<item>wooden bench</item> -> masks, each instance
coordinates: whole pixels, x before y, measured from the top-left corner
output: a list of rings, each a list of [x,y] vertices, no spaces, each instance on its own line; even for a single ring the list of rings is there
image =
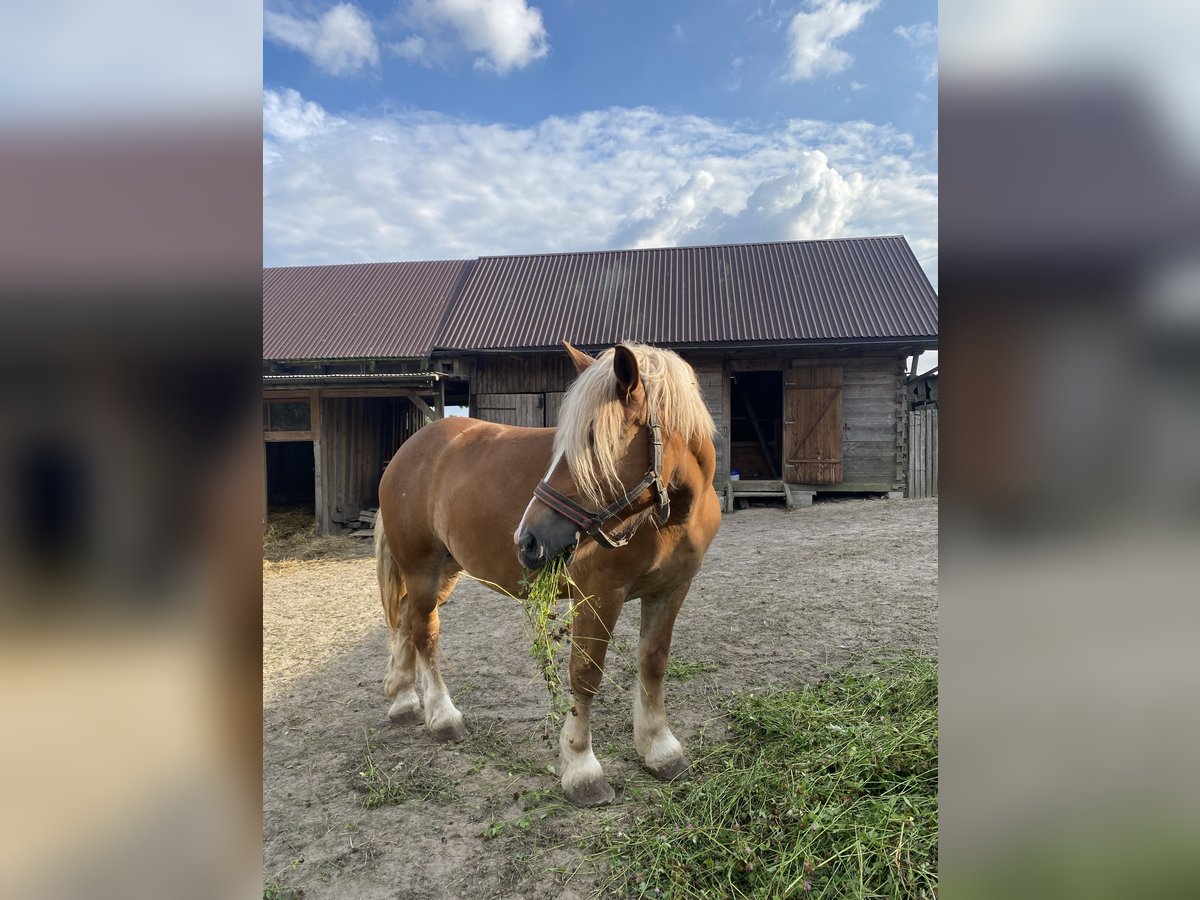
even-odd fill
[[[783,499],[785,507],[789,511],[799,507],[806,507],[812,505],[814,492],[793,489],[784,481],[731,481],[725,483],[723,487],[717,489],[724,511],[733,512],[735,508],[747,508],[751,499],[778,498]]]

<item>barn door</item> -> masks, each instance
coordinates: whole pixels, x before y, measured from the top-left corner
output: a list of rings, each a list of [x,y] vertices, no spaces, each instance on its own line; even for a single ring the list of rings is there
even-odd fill
[[[842,482],[844,477],[842,445],[843,429],[843,373],[841,367],[791,367],[784,372],[784,479],[789,482],[805,484],[833,484]]]
[[[544,395],[540,393],[493,393],[491,394],[477,394],[471,412],[474,417],[495,423],[528,427],[545,427],[545,402]]]

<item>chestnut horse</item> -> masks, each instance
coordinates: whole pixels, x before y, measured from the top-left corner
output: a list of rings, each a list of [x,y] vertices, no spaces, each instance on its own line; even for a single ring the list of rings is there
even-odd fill
[[[393,721],[424,723],[436,740],[455,741],[466,737],[462,716],[451,700],[438,665],[439,606],[448,598],[461,571],[519,597],[523,569],[537,569],[563,551],[572,552],[568,570],[586,599],[575,603],[569,672],[574,714],[566,716],[559,740],[561,780],[566,797],[578,806],[608,803],[615,797],[592,750],[590,716],[593,699],[600,687],[609,637],[626,600],[641,598],[638,682],[633,708],[635,744],[650,773],[670,781],[689,769],[688,757],[666,722],[663,685],[675,619],[720,523],[720,507],[712,483],[715,468],[714,423],[700,396],[692,368],[671,351],[631,343],[618,345],[594,359],[563,342],[580,374],[563,399],[559,428],[524,428],[455,417],[428,424],[402,445],[382,476],[376,542],[379,581],[390,638],[391,655],[383,684]]]

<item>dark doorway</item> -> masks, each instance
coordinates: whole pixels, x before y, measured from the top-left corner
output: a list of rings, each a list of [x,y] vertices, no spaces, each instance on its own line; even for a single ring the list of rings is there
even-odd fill
[[[778,371],[735,372],[732,376],[731,399],[731,469],[738,469],[742,480],[779,480],[781,475],[783,424],[782,372]]]
[[[315,507],[315,475],[314,446],[312,441],[271,441],[266,443],[267,499],[268,512],[301,507],[312,513]]]

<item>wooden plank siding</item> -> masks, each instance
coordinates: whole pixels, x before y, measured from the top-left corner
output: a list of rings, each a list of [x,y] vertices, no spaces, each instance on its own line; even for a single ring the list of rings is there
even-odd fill
[[[703,399],[718,429],[714,437],[717,459],[715,481],[719,486],[729,479],[732,371],[777,371],[809,367],[836,367],[842,370],[841,422],[842,436],[842,471],[840,483],[828,485],[849,491],[862,484],[864,490],[902,490],[908,479],[908,440],[903,355],[801,357],[789,351],[760,351],[761,357],[744,351],[688,350],[682,354],[693,367]],[[478,418],[536,427],[556,425],[563,393],[575,379],[575,370],[566,354],[482,354],[474,357],[471,415]]]
[[[479,419],[500,424],[528,427],[545,427],[545,394],[529,392],[527,393],[497,393],[475,394],[471,409],[472,416]]]
[[[512,354],[482,355],[476,358],[471,388],[473,394],[502,394],[564,392],[574,380],[576,372],[573,364],[564,350],[558,353],[528,354],[524,355]]]
[[[699,388],[705,403],[717,427],[717,434],[713,436],[716,452],[716,481],[728,479],[729,439],[727,392],[728,378],[721,360],[689,360],[696,374]],[[720,472],[726,472],[725,479],[721,479]]]
[[[729,355],[721,357],[707,353],[687,357],[698,373],[721,366],[723,372],[722,397],[719,404],[706,398],[718,426],[717,450],[718,463],[715,479],[718,486],[728,480],[729,421],[732,415],[729,376],[733,371],[777,371],[795,367],[839,367],[843,374],[842,427],[843,488],[852,490],[855,485],[901,490],[905,484],[907,472],[907,444],[904,358],[898,355],[858,356],[798,357],[779,352],[759,358]]]
[[[323,532],[330,532],[334,526],[355,519],[362,508],[378,505],[378,484],[384,468],[401,444],[425,424],[425,418],[413,403],[405,397],[375,398],[321,396],[320,405],[320,437],[317,463],[321,511],[318,525]]]
[[[909,459],[907,496],[911,498],[938,497],[938,407],[927,406],[910,411],[908,425],[910,454]]]

